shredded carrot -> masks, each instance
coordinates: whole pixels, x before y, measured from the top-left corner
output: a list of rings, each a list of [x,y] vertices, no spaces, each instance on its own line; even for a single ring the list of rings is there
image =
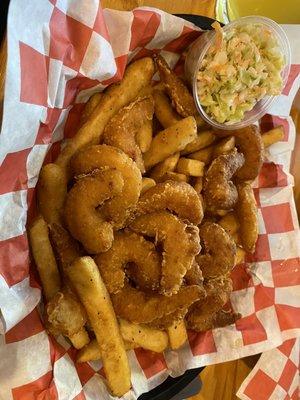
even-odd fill
[[[223,40],[223,32],[222,28],[219,23],[220,22],[214,21],[212,25],[211,25],[215,30],[216,35],[215,44],[216,51],[220,50],[222,48]]]

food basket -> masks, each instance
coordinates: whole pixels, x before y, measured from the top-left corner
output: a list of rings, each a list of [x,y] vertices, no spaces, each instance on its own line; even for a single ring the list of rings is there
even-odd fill
[[[128,12],[103,10],[97,0],[90,0],[84,3],[61,1],[42,2],[35,0],[25,7],[21,1],[15,0],[11,2],[8,24],[8,61],[3,123],[0,139],[0,177],[1,187],[0,286],[1,328],[5,338],[0,346],[0,357],[11,367],[0,371],[0,397],[22,400],[26,395],[34,399],[42,398],[102,400],[111,399],[104,383],[101,362],[75,364],[76,353],[62,336],[56,340],[47,335],[40,316],[39,304],[41,296],[40,287],[34,270],[30,268],[30,261],[26,225],[35,215],[35,188],[41,165],[55,159],[61,148],[62,139],[73,137],[83,105],[92,94],[121,79],[127,63],[159,50],[178,74],[183,70],[183,53],[189,44],[201,34],[201,30],[189,22],[156,9],[144,7]],[[260,233],[255,253],[235,269],[233,274],[234,290],[231,297],[231,306],[244,316],[233,325],[199,334],[189,331],[189,342],[180,351],[168,351],[163,355],[156,355],[141,349],[128,352],[132,375],[132,389],[123,399],[135,399],[161,384],[168,376],[177,377],[189,370],[262,352],[276,347],[286,340],[300,335],[299,309],[300,301],[295,288],[299,283],[299,228],[292,193],[292,179],[288,171],[295,135],[294,127],[287,106],[284,113],[272,111],[260,121],[263,131],[282,124],[285,132],[284,140],[273,146],[253,187],[258,205]],[[297,65],[291,68],[290,78],[279,100],[285,104],[289,102],[299,84],[299,69]]]

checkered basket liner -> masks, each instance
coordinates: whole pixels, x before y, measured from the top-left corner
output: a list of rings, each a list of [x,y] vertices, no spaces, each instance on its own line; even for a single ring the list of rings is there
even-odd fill
[[[49,399],[106,400],[112,398],[106,390],[104,373],[100,362],[74,364],[76,352],[61,336],[56,340],[46,334],[40,315],[38,306],[41,296],[40,286],[35,270],[31,265],[26,230],[26,226],[36,214],[35,201],[35,187],[41,166],[55,159],[60,150],[62,141],[74,135],[84,103],[91,94],[122,78],[127,63],[158,50],[178,73],[183,72],[182,52],[202,32],[190,23],[159,10],[145,7],[126,12],[102,9],[98,0],[35,0],[25,3],[20,0],[12,0],[8,20],[8,60],[3,123],[0,138],[0,324],[3,335],[0,342],[0,400]],[[288,172],[295,136],[295,128],[287,112],[282,115],[266,115],[260,122],[263,131],[282,123],[285,133],[283,141],[272,146],[254,187],[259,213],[259,237],[254,255],[249,255],[245,263],[237,266],[232,275],[234,288],[231,298],[232,308],[244,316],[234,325],[202,333],[189,332],[189,343],[178,351],[167,351],[163,356],[141,349],[128,352],[132,373],[132,390],[122,398],[133,399],[161,383],[169,374],[176,376],[191,368],[243,357],[276,348],[284,342],[300,335],[300,257],[300,242],[299,227],[292,193],[293,179]],[[291,69],[289,80],[279,100],[284,104],[293,96],[300,81],[300,66],[295,64]]]

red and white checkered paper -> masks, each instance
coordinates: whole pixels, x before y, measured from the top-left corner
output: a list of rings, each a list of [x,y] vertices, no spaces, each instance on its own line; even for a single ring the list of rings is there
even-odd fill
[[[128,62],[158,50],[178,72],[182,71],[181,53],[201,32],[189,23],[156,9],[139,8],[129,12],[102,10],[98,0],[32,0],[25,3],[21,0],[12,0],[10,8],[8,26],[8,62],[3,124],[0,139],[0,263],[0,321],[3,334],[0,339],[0,400],[40,400],[53,399],[102,400],[113,399],[106,390],[101,362],[74,364],[76,351],[61,337],[56,340],[46,334],[37,306],[41,298],[40,286],[34,270],[30,265],[26,226],[35,214],[35,186],[41,165],[54,159],[59,152],[62,139],[74,135],[84,103],[92,93],[120,79]],[[199,334],[189,331],[189,343],[179,351],[168,351],[162,356],[139,348],[128,352],[132,373],[132,390],[122,398],[132,399],[158,385],[170,374],[174,376],[181,374],[187,369],[238,358],[275,348],[286,340],[300,336],[300,241],[299,228],[292,193],[293,180],[288,171],[296,131],[287,111],[282,115],[267,115],[261,123],[264,130],[282,123],[285,129],[285,139],[272,147],[269,160],[265,162],[254,189],[259,210],[260,235],[254,255],[249,256],[246,263],[238,266],[233,273],[234,289],[231,299],[232,308],[244,316],[235,325]],[[300,66],[293,64],[288,84],[279,100],[287,105],[300,82]]]
[[[238,397],[243,400],[299,400],[300,396],[299,389],[299,366],[300,338],[287,340],[277,348],[264,352],[251,372],[241,386],[237,394]]]

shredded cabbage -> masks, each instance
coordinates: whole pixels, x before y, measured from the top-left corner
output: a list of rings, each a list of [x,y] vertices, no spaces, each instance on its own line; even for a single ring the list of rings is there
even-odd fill
[[[210,47],[201,63],[197,77],[197,89],[199,100],[205,111],[211,118],[220,123],[231,124],[242,120],[246,111],[250,111],[260,99],[267,95],[280,95],[283,85],[281,74],[285,61],[276,38],[268,28],[258,23],[237,26],[226,32],[220,32],[220,27],[214,26],[216,33],[215,43]]]

